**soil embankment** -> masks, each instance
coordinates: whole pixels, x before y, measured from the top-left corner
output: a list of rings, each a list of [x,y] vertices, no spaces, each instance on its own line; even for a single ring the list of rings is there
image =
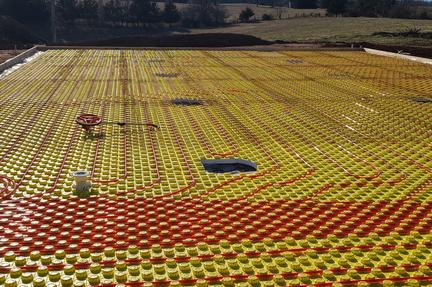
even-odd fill
[[[70,46],[92,46],[115,47],[194,47],[192,48],[201,47],[223,47],[244,46],[267,45],[273,44],[273,42],[260,39],[256,37],[248,35],[224,33],[205,33],[201,34],[181,34],[152,36],[132,36],[115,38],[111,39],[83,42],[63,44],[61,45]]]

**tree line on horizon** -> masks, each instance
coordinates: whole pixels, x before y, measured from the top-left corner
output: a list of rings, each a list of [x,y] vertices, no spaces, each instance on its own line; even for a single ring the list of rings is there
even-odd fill
[[[148,0],[111,0],[107,1],[97,0],[55,0],[56,13],[58,24],[69,25],[73,24],[77,20],[84,20],[95,23],[102,23],[141,24],[149,24],[159,22],[164,22],[170,25],[179,21],[180,17],[180,13],[173,1],[167,1],[161,10],[154,1]],[[43,24],[49,22],[50,18],[50,10],[51,0],[0,0],[0,15],[7,15],[24,24]]]
[[[431,5],[430,1],[408,0],[321,0],[320,3],[321,7],[327,9],[329,15],[339,15],[356,17],[360,16],[371,17],[382,17],[405,18],[429,18],[429,14],[418,14],[418,7]]]
[[[173,0],[166,1],[162,10],[153,0],[56,0],[57,19],[60,25],[72,25],[78,20],[83,20],[90,24],[95,23],[114,26],[145,26],[157,23],[166,23],[170,26],[181,21],[183,26],[189,27],[212,26],[223,24],[228,16],[223,6],[217,5],[217,0],[176,0],[180,2],[187,2],[193,4],[179,12]],[[406,18],[415,18],[419,16],[413,12],[419,4],[425,5],[427,1],[411,0],[257,0],[256,4],[269,4],[273,6],[288,6],[298,8],[326,8],[329,15],[348,16],[387,17]],[[0,15],[7,15],[24,24],[39,24],[49,22],[51,0],[0,0]]]

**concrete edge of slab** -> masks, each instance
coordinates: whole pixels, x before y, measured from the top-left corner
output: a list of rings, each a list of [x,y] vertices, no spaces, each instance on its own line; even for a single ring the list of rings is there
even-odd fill
[[[344,47],[312,47],[304,46],[306,47],[272,46],[258,46],[224,47],[113,47],[91,46],[53,46],[37,45],[0,64],[0,74],[18,64],[23,63],[26,58],[28,58],[41,51],[56,50],[81,50],[85,49],[92,50],[90,49],[113,50],[205,50],[228,51],[261,51],[265,52],[278,51],[358,51],[373,50],[371,49],[367,49]]]
[[[36,46],[38,51],[57,50],[81,50],[86,49],[90,50],[94,49],[107,50],[204,50],[227,51],[264,51],[262,52],[270,51],[268,52],[275,51],[365,51],[361,48],[341,47],[312,47],[304,46],[306,47],[299,46],[291,47],[287,46],[267,45],[265,46],[249,46],[227,47],[126,47],[116,46],[112,47],[102,46]]]
[[[39,48],[39,46],[34,46],[36,47],[31,48],[16,56],[10,59],[5,61],[5,62],[0,64],[0,74],[5,71],[20,63],[24,62],[25,59],[30,57],[40,51]]]
[[[432,59],[425,58],[414,56],[402,54],[373,49],[368,48],[364,48],[364,51],[367,53],[382,56],[390,57],[408,60],[417,62],[425,64],[431,64],[432,66]]]

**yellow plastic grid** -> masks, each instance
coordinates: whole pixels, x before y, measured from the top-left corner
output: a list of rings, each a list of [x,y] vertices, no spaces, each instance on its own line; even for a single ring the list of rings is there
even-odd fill
[[[0,286],[114,286],[121,283],[130,286],[208,286],[370,286],[425,286],[431,283],[432,103],[415,102],[417,98],[432,99],[432,66],[357,52],[289,52],[154,50],[50,50],[35,60],[0,80],[0,126],[2,130],[0,147]],[[200,160],[213,158],[242,158],[257,162],[258,172],[251,174],[212,174],[205,172]],[[153,130],[143,126],[101,126],[96,129],[103,137],[88,140],[74,119],[81,113],[97,114],[107,121],[150,122],[157,124],[161,130]],[[79,199],[74,192],[71,172],[82,169],[91,170],[93,187],[91,199]],[[203,106],[174,106],[170,101],[179,98],[201,99]]]

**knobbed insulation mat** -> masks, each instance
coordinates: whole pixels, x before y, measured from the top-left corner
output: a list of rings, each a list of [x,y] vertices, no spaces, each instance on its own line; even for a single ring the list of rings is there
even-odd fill
[[[351,286],[426,286],[432,284],[432,201],[432,105],[412,99],[430,99],[432,95],[432,66],[359,52],[323,51],[270,51],[90,50],[50,50],[0,79],[0,285],[8,287],[25,286]],[[209,173],[204,169],[201,159],[244,159],[260,167],[254,172]],[[75,120],[79,114],[94,114],[107,122],[154,123],[158,130],[139,125],[97,125],[92,132],[98,136],[88,136]],[[73,171],[88,170],[92,187],[88,197],[80,198],[74,189]],[[174,105],[175,99],[199,99],[203,105]]]

